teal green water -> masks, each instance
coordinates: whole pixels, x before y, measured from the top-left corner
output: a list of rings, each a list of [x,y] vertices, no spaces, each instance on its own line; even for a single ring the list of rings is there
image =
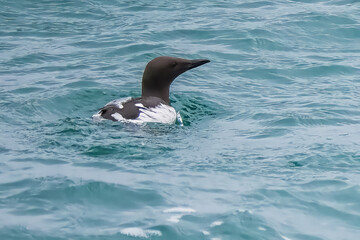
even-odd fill
[[[207,1],[100,1],[0,0],[0,239],[213,239],[305,239],[359,239],[360,233],[360,2],[348,0]],[[212,62],[185,73],[173,83],[170,96],[173,105],[183,118],[185,126],[153,124],[140,126],[104,121],[96,124],[90,117],[102,106],[113,99],[140,95],[142,71],[149,60],[161,54],[185,58],[208,58]]]

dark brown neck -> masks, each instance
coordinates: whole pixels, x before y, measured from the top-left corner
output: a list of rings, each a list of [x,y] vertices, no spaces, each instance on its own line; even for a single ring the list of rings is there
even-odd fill
[[[169,88],[163,89],[160,91],[161,90],[146,89],[143,85],[142,92],[142,97],[156,97],[160,98],[165,101],[168,105],[170,105],[169,94]]]

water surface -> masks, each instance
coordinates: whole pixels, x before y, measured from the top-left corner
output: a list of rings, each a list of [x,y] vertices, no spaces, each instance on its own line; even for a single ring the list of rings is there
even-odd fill
[[[138,1],[58,1],[0,0],[0,197],[0,239],[259,239],[357,239],[360,234],[360,96],[360,2],[351,0],[265,1]],[[97,124],[89,118],[102,106],[113,99],[140,95],[142,72],[147,62],[161,54],[185,58],[208,58],[212,62],[185,73],[173,83],[170,96],[172,104],[183,118],[185,126],[153,124],[139,126],[105,121]]]

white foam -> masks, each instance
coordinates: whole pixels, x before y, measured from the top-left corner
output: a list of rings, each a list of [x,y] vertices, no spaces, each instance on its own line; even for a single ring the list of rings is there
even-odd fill
[[[209,232],[204,230],[203,232],[202,230],[203,235],[206,235],[207,236],[211,234]]]
[[[291,240],[291,239],[282,235],[279,235],[285,240]]]
[[[104,120],[106,120],[101,116],[100,111],[99,112],[93,115],[92,117],[94,121],[98,122]]]
[[[262,227],[258,227],[258,230],[262,231],[266,231],[266,229]]]
[[[221,221],[215,221],[209,225],[211,226],[209,227],[213,227],[222,225],[224,223]]]
[[[177,112],[177,113],[176,117],[178,122],[179,122],[181,126],[185,126],[183,124],[183,122],[180,112]]]
[[[126,228],[121,230],[120,233],[124,235],[135,237],[139,237],[148,238],[152,236],[160,236],[162,235],[160,231],[156,230],[144,230],[140,228],[134,227],[130,228]]]
[[[253,214],[253,211],[251,210],[241,209],[236,210],[241,213],[246,213]]]
[[[184,215],[180,214],[178,215],[174,215],[167,219],[167,221],[175,223],[178,223],[182,217]]]
[[[175,223],[178,223],[180,220],[184,215],[196,212],[194,209],[181,207],[176,207],[174,208],[166,209],[162,212],[167,213],[178,213],[178,214],[170,216],[171,217],[167,219],[167,221]]]
[[[166,209],[162,212],[167,213],[193,213],[197,211],[195,210],[190,208],[176,207],[174,208]]]

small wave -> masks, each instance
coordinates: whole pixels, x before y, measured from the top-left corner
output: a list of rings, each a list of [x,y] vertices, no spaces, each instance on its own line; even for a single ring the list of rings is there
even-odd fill
[[[158,230],[145,230],[140,228],[134,227],[130,228],[126,228],[121,230],[120,233],[123,233],[121,234],[133,237],[138,237],[147,238],[155,236],[160,236],[162,235],[160,231]]]
[[[165,208],[164,213],[194,213],[197,211],[191,208],[180,207],[176,207],[174,208],[166,209]]]
[[[211,226],[209,227],[214,227],[222,225],[224,223],[221,221],[215,221],[209,225]]]
[[[169,219],[168,217],[167,221],[175,223],[178,223],[183,216],[189,214],[194,213],[197,211],[191,208],[181,207],[176,207],[174,208],[166,209],[162,212],[167,213],[179,213],[181,214],[172,215]]]
[[[188,126],[197,122],[204,118],[208,118],[214,116],[218,114],[222,114],[223,112],[222,108],[218,106],[218,104],[210,101],[204,98],[196,96],[193,94],[184,93],[180,95],[176,95],[172,98],[173,102],[172,104],[176,110],[180,112],[183,122],[183,126]]]
[[[167,221],[175,223],[178,223],[183,216],[184,215],[180,214],[178,215],[174,215],[167,219]]]

